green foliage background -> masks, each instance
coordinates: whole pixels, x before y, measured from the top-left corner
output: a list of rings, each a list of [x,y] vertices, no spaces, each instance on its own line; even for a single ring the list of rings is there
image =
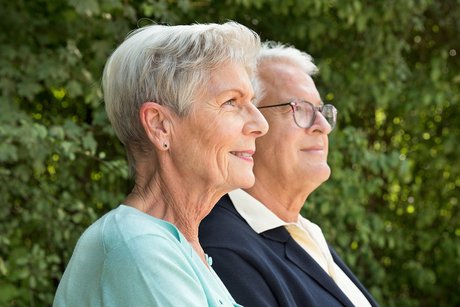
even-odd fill
[[[256,30],[262,38],[289,43],[310,53],[321,70],[316,82],[324,100],[335,104],[340,112],[340,124],[330,137],[330,163],[334,174],[307,202],[303,213],[321,226],[326,236],[383,306],[460,306],[460,213],[459,209],[460,161],[457,146],[460,140],[460,0],[408,0],[404,1],[328,0],[228,0],[224,1],[152,0],[28,0],[2,1],[0,9],[0,306],[47,306],[51,304],[57,284],[80,234],[96,218],[118,204],[130,188],[123,149],[116,139],[105,116],[99,82],[105,60],[131,29],[152,22],[171,24],[236,20]]]

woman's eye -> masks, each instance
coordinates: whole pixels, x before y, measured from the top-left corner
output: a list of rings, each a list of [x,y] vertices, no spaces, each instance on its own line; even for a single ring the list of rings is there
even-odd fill
[[[223,105],[235,106],[236,105],[236,101],[235,99],[231,99],[223,103]]]

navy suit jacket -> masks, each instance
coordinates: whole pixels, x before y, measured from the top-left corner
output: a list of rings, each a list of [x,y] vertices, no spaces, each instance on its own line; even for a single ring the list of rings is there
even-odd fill
[[[318,265],[316,261],[295,242],[284,227],[280,227],[257,234],[247,223],[236,210],[228,195],[224,195],[207,217],[201,222],[199,236],[200,242],[205,251],[213,260],[212,266],[234,298],[236,302],[248,307],[263,307],[280,306],[284,307],[297,306],[354,306],[328,274]],[[334,261],[357,286],[373,306],[378,306],[374,299],[335,252],[332,248],[331,251]]]

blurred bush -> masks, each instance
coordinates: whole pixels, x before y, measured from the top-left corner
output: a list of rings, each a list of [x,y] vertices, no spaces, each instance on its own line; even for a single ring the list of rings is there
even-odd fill
[[[458,149],[460,131],[460,1],[409,0],[405,1],[239,0],[216,1],[160,0],[127,1],[115,0],[3,1],[0,16],[0,306],[47,306],[51,304],[57,284],[79,236],[92,221],[118,204],[131,187],[122,148],[114,136],[106,118],[100,88],[100,77],[105,60],[130,30],[151,22],[172,24],[198,22],[221,22],[232,19],[251,27],[264,38],[291,44],[311,54],[321,70],[316,81],[324,101],[335,104],[339,110],[339,127],[330,135],[330,164],[333,171],[332,177],[307,200],[303,214],[321,226],[326,236],[383,306],[454,306],[460,304],[460,217],[459,202],[460,170]]]

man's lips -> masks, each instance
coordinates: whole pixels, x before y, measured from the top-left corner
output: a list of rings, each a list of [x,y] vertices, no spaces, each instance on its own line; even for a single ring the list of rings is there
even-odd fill
[[[255,151],[253,150],[246,150],[242,151],[231,151],[230,153],[235,156],[241,159],[251,162],[253,162],[253,160],[252,155],[253,155]]]
[[[312,146],[310,147],[302,148],[301,151],[308,152],[324,152],[324,147],[322,146]]]

